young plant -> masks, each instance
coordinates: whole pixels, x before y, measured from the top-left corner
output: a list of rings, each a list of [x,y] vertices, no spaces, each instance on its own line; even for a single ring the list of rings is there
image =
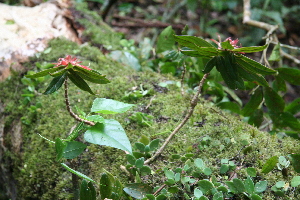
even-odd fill
[[[51,141],[50,142],[55,143],[58,161],[62,159],[74,159],[83,152],[87,145],[76,140],[83,132],[85,141],[90,143],[108,146],[120,149],[132,155],[132,150],[131,145],[125,132],[120,123],[113,119],[106,119],[97,114],[112,114],[123,113],[130,109],[133,105],[109,99],[101,98],[96,98],[93,103],[91,110],[92,115],[79,116],[73,112],[70,106],[68,90],[68,79],[76,85],[80,89],[94,95],[94,93],[89,86],[86,81],[98,84],[106,84],[110,82],[105,76],[87,66],[81,65],[79,60],[75,57],[68,55],[64,58],[59,58],[54,67],[34,74],[27,75],[26,78],[37,78],[49,75],[54,77],[44,93],[46,95],[54,93],[64,84],[65,88],[65,101],[67,110],[73,118],[80,122],[67,138],[57,138],[55,142]],[[73,173],[72,177],[74,185],[74,197],[75,199],[79,198],[76,194],[78,178],[76,176],[83,178],[80,189],[80,199],[96,199],[96,191],[93,185],[95,181],[87,176],[75,170],[63,163],[60,163],[64,168]],[[109,198],[114,197],[114,199],[118,199],[123,195],[120,182],[107,172],[101,175],[100,186],[100,195]],[[108,193],[108,185],[114,185],[115,189]]]

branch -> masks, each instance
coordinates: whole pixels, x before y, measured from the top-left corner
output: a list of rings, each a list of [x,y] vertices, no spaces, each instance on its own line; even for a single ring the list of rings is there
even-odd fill
[[[95,123],[87,120],[85,120],[81,118],[73,112],[70,106],[70,103],[68,97],[68,87],[67,78],[66,78],[64,83],[65,89],[65,101],[67,109],[71,116],[76,120],[80,122],[83,122],[88,125],[93,126],[95,125]]]
[[[145,20],[130,17],[126,16],[124,16],[114,15],[113,17],[117,19],[120,19],[125,21],[125,23],[112,23],[112,26],[127,27],[137,28],[144,27],[152,27],[161,28],[165,28],[171,25],[174,29],[183,29],[184,27],[184,25],[180,24],[173,24],[165,23],[158,21],[153,22],[147,21],[143,21]],[[136,23],[130,24],[128,23],[128,21],[134,22]]]
[[[186,123],[193,113],[194,111],[194,109],[198,102],[198,97],[202,89],[202,87],[209,73],[207,73],[206,75],[205,73],[199,84],[198,89],[196,93],[193,97],[190,103],[190,107],[185,117],[181,122],[173,131],[165,141],[163,144],[156,152],[153,156],[145,161],[145,164],[148,164],[154,161],[162,152],[166,147],[173,137]]]

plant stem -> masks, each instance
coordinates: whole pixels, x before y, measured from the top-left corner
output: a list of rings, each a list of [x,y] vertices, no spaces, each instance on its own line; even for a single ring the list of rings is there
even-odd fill
[[[163,144],[156,152],[153,156],[145,161],[145,164],[148,164],[154,161],[162,152],[166,147],[175,134],[182,128],[194,112],[194,109],[198,102],[198,97],[201,91],[203,85],[209,73],[205,74],[204,75],[199,83],[197,92],[196,93],[191,100],[189,109],[185,117],[181,122],[173,131],[165,141]]]
[[[81,118],[73,112],[70,106],[70,103],[68,97],[68,87],[67,78],[66,78],[64,83],[65,89],[65,101],[67,109],[71,116],[76,120],[80,122],[83,122],[88,125],[93,126],[95,125],[95,123],[87,120],[85,120]]]

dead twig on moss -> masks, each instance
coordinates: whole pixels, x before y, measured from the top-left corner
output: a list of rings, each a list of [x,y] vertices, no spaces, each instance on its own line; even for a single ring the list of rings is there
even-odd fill
[[[156,152],[153,156],[145,161],[145,164],[148,164],[152,162],[161,154],[173,137],[186,123],[189,119],[193,113],[196,106],[198,102],[198,98],[201,91],[204,83],[209,74],[208,72],[207,74],[205,74],[199,83],[197,92],[196,93],[191,100],[189,109],[185,117],[181,122],[173,131],[168,137],[163,144]]]

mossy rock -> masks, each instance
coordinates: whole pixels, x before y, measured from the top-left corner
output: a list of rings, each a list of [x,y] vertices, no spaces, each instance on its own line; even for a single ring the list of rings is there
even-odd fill
[[[57,138],[66,138],[71,129],[76,122],[70,116],[65,108],[63,90],[51,95],[41,95],[51,80],[47,79],[36,86],[37,94],[25,105],[22,95],[26,87],[22,82],[23,74],[17,74],[0,84],[0,88],[3,88],[0,97],[3,110],[1,118],[3,122],[3,135],[1,167],[12,168],[12,170],[8,170],[12,175],[12,184],[16,185],[17,199],[72,199],[72,174],[65,170],[56,159],[54,144],[42,138],[38,134],[53,141]],[[164,76],[154,72],[137,72],[112,60],[101,53],[98,48],[87,45],[80,46],[64,39],[55,39],[50,42],[48,51],[40,54],[38,58],[32,58],[30,62],[24,64],[30,70],[36,70],[35,63],[52,63],[68,54],[78,57],[83,63],[107,76],[111,83],[103,85],[91,85],[92,90],[97,92],[97,97],[113,99],[135,104],[134,108],[123,114],[104,116],[108,118],[114,118],[122,124],[132,144],[136,143],[142,135],[152,139],[159,138],[162,143],[185,116],[189,105],[191,94],[187,93],[183,95],[177,86],[171,85],[167,88],[160,87],[159,83],[170,80],[179,81],[170,76]],[[163,182],[163,173],[158,169],[179,167],[184,165],[184,161],[171,159],[173,154],[184,155],[188,153],[193,154],[192,158],[202,158],[208,167],[213,168],[213,173],[218,174],[221,159],[231,159],[241,168],[236,172],[238,177],[245,178],[245,167],[253,167],[260,170],[267,159],[273,156],[285,156],[289,154],[299,152],[299,142],[287,137],[282,139],[268,133],[260,131],[244,122],[237,116],[221,111],[210,102],[201,99],[188,123],[175,136],[160,157],[150,165],[155,172],[151,178],[143,180],[150,183],[154,186],[161,186]],[[89,145],[87,151],[73,161],[65,160],[68,165],[77,164],[77,170],[99,182],[100,175],[105,169],[117,177],[124,183],[132,181],[125,171],[120,170],[120,165],[126,165],[125,155],[123,151],[109,147]],[[95,97],[70,85],[70,97],[71,105],[75,111],[74,105],[84,112],[88,113]],[[280,171],[274,171],[268,174],[260,174],[260,180],[267,180],[270,186],[274,185],[278,180],[291,180],[293,173],[291,166],[289,176],[283,179]],[[20,132],[22,141],[20,149],[13,149],[16,140],[12,134],[13,126],[18,121],[22,121],[22,131]],[[153,116],[152,122],[149,126],[135,121],[131,118],[137,111]],[[140,87],[149,91],[148,95],[135,99],[126,98],[126,93],[131,92],[133,87]],[[264,196],[264,199],[275,199],[269,189]],[[299,190],[298,193],[290,193],[289,198],[299,198]],[[35,105],[42,105],[37,109],[32,109]],[[204,145],[203,140],[208,141]]]

